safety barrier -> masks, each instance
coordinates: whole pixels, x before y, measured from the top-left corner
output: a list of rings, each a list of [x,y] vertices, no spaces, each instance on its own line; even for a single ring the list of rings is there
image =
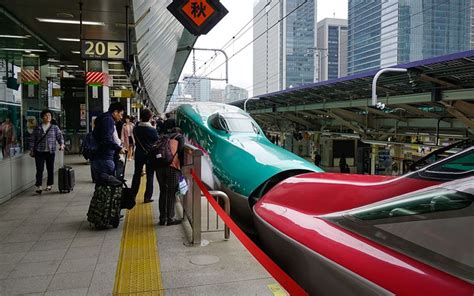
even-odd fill
[[[209,191],[209,193],[215,198],[218,203],[218,205],[221,198],[224,204],[224,209],[227,214],[230,214],[230,200],[226,193],[225,193],[221,191],[213,191]],[[218,232],[222,231],[219,226],[219,217],[216,211],[215,216],[215,228],[211,230],[210,224],[211,226],[210,215],[210,205],[208,201],[207,204],[207,228],[206,230],[202,230],[202,232]],[[229,227],[225,224],[224,225],[224,237],[226,240],[229,239],[230,235],[230,231]]]
[[[182,171],[189,187],[186,195],[180,197],[180,200],[183,207],[183,217],[188,220],[193,232],[189,241],[193,245],[201,245],[201,234],[207,232],[218,232],[223,231],[225,240],[230,238],[230,231],[226,224],[223,230],[219,228],[219,218],[216,213],[215,228],[211,229],[211,224],[209,203],[207,203],[206,221],[208,225],[204,225],[204,231],[202,228],[202,214],[201,201],[202,194],[201,190],[193,180],[191,173],[192,170],[201,178],[201,158],[203,155],[202,151],[192,145],[186,144],[185,149],[184,165]],[[211,191],[211,194],[219,203],[220,199],[223,203],[224,209],[228,215],[230,212],[230,201],[228,197],[224,192],[218,191]]]
[[[230,217],[229,214],[224,211],[210,193],[202,182],[197,171],[191,170],[191,174],[194,182],[198,186],[219,216],[232,231],[235,235],[245,247],[254,257],[279,283],[290,295],[307,296],[306,291],[302,288],[266,254],[244,233]]]

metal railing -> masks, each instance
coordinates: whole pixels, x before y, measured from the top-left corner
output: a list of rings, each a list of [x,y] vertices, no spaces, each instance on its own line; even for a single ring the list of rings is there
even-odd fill
[[[210,215],[210,206],[208,201],[207,204],[207,226],[206,230],[202,230],[202,232],[217,232],[224,231],[224,237],[226,240],[229,239],[230,235],[230,230],[228,226],[224,224],[224,230],[220,229],[219,226],[219,218],[217,213],[215,213],[215,228],[211,230],[210,224],[211,226]],[[230,200],[226,193],[219,191],[212,190],[208,192],[215,198],[217,202],[221,205],[220,201],[220,197],[224,203],[224,209],[227,214],[230,214]]]
[[[202,193],[199,187],[195,182],[191,174],[191,169],[201,179],[201,159],[203,155],[202,151],[192,145],[186,144],[185,149],[184,165],[182,169],[182,173],[186,180],[189,188],[187,193],[183,196],[180,199],[183,209],[183,218],[188,220],[192,230],[190,241],[192,245],[201,245],[201,234],[204,232],[211,232],[224,231],[224,236],[227,240],[230,236],[229,228],[225,225],[224,230],[219,229],[219,219],[216,212],[216,228],[211,230],[210,210],[208,201],[207,204],[206,220],[207,224],[202,230],[202,206],[201,208]],[[228,197],[224,192],[218,191],[210,191],[211,195],[215,197],[218,202],[222,200],[226,213],[230,215],[230,201]]]

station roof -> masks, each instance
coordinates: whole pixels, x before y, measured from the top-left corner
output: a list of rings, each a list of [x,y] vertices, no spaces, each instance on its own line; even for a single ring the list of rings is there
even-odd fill
[[[408,69],[408,73],[385,73],[378,80],[377,92],[380,100],[385,97],[407,95],[430,92],[435,88],[444,90],[451,89],[463,89],[474,88],[474,50],[466,51],[389,67]],[[280,91],[257,96],[247,102],[247,111],[251,111],[284,106],[292,106],[319,103],[340,102],[371,98],[372,81],[379,68],[371,71],[356,74],[332,80],[309,84]],[[238,106],[243,107],[245,99],[234,103]],[[366,103],[370,104],[370,100]]]
[[[84,77],[85,64],[80,55],[80,28],[78,24],[81,14],[83,20],[91,23],[82,25],[82,38],[93,40],[125,41],[127,17],[130,30],[130,49],[128,63],[109,61],[108,65],[114,88],[118,89],[129,88],[141,82],[140,94],[143,99],[150,100],[155,108],[160,111],[165,110],[177,81],[197,37],[189,33],[166,8],[170,1],[143,0],[139,1],[121,0],[87,0],[75,1],[53,0],[0,0],[0,34],[6,38],[0,38],[0,58],[21,67],[24,54],[34,54],[40,57],[41,65],[49,64],[55,70],[48,70],[47,76],[60,80],[58,69],[64,70],[77,78]],[[127,69],[133,66],[137,67],[132,72]],[[82,2],[82,11],[78,3]]]

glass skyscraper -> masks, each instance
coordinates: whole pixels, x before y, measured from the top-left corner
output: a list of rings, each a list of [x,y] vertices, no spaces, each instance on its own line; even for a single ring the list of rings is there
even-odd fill
[[[471,15],[471,0],[349,0],[348,64],[348,73],[352,74],[375,68],[379,68],[432,57],[470,49]]]
[[[315,54],[314,49],[316,45],[316,0],[309,0],[297,9],[297,7],[305,1],[299,0],[283,0],[277,1],[259,0],[254,7],[254,39],[257,38],[253,45],[253,94],[257,95],[276,91],[291,87],[314,82]]]
[[[343,19],[330,18],[326,18],[318,22],[317,31],[317,56],[316,54],[317,63],[321,65],[316,70],[315,77],[319,77],[318,81],[322,81],[339,78],[347,75],[347,20]]]

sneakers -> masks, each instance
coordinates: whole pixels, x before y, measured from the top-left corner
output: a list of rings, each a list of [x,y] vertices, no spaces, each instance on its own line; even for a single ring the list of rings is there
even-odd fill
[[[41,186],[37,186],[36,188],[36,192],[37,194],[41,194],[42,192],[42,187]]]
[[[45,189],[45,191],[51,191],[52,190],[52,186],[50,185],[48,185]]]

